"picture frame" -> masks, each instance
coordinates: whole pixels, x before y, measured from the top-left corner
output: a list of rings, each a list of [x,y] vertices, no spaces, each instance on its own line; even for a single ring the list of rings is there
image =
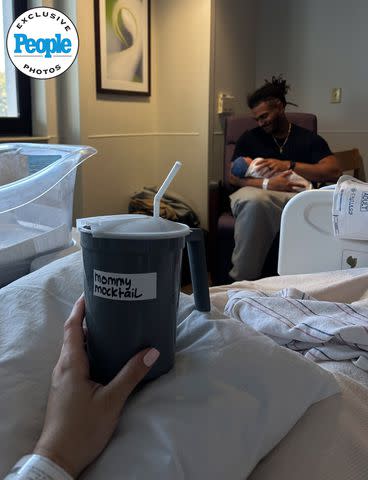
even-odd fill
[[[94,0],[96,60],[96,85],[98,93],[112,93],[134,95],[150,96],[151,85],[150,78],[150,0]]]

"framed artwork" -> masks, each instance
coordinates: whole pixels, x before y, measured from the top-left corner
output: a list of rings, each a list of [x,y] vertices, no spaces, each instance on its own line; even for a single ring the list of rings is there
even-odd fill
[[[97,91],[101,93],[118,93],[150,96],[150,0],[95,0],[94,6],[95,22],[96,56],[96,71]]]

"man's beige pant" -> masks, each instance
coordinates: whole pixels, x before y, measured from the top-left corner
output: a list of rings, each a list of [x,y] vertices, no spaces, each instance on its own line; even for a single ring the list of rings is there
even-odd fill
[[[234,280],[254,280],[260,278],[265,259],[275,237],[279,231],[282,211],[289,199],[293,197],[295,193],[264,190],[253,187],[243,187],[230,195],[231,206],[232,212],[235,218],[235,227],[234,234],[235,246],[232,257],[233,267],[229,273]]]

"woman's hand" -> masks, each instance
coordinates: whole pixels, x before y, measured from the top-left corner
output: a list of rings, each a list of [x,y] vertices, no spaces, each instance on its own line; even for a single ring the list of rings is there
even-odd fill
[[[89,375],[89,365],[84,346],[84,334],[82,325],[85,307],[83,295],[76,303],[64,327],[64,341],[59,359],[53,373],[43,431],[33,453],[47,457],[63,468],[73,477],[77,477],[105,448],[115,429],[125,402],[132,391],[145,376],[159,356],[159,352],[155,349],[147,349],[134,356],[107,386],[103,386],[90,380]]]

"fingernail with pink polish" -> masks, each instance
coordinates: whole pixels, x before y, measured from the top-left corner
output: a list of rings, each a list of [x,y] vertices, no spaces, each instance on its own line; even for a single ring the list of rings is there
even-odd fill
[[[157,349],[153,348],[151,348],[145,355],[143,358],[143,362],[147,367],[151,367],[156,361],[158,358],[160,354],[160,353]]]

